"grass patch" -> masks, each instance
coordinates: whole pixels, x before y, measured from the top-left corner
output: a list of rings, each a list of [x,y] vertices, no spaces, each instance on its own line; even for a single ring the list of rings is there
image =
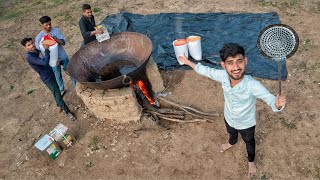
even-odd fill
[[[53,4],[56,5],[62,4],[64,1],[65,0],[52,0]]]
[[[94,7],[93,10],[93,12],[97,14],[101,13],[101,10],[103,9],[96,7]]]
[[[308,51],[312,46],[313,48],[313,41],[311,39],[307,38],[301,41],[301,50],[306,51]]]
[[[257,0],[259,4],[260,3],[263,6],[271,6],[279,8],[289,8],[295,6],[299,4],[299,0],[285,0],[274,2],[276,1],[268,0]]]
[[[301,79],[298,83],[300,87],[301,86],[305,85],[305,82],[302,80]]]
[[[27,95],[28,95],[32,94],[35,90],[36,89],[31,89],[27,91]]]
[[[287,120],[283,118],[281,118],[281,123],[285,128],[290,129],[297,129],[296,125],[294,123],[290,122]]]
[[[263,180],[267,180],[268,179],[266,175],[264,175],[266,174],[262,175],[260,179]]]
[[[320,1],[318,2],[316,2],[316,6],[314,7],[316,7],[316,11],[320,11]],[[320,177],[319,178],[320,180]]]
[[[10,48],[14,46],[15,44],[15,39],[13,38],[8,39],[4,44],[3,47],[6,48]]]
[[[94,151],[95,151],[99,149],[99,138],[97,136],[93,136],[90,142],[89,146],[93,152]]]
[[[65,14],[62,19],[62,21],[69,21],[73,19],[73,17],[69,14]]]
[[[124,6],[123,6],[118,10],[121,12],[126,12],[127,10],[128,9]]]
[[[111,8],[113,6],[111,5],[113,1],[109,1],[105,3],[105,7],[107,8]]]
[[[300,2],[297,0],[288,0],[289,7],[290,6],[294,6],[298,4]]]
[[[303,71],[303,72],[307,70],[307,63],[306,62],[303,62],[299,63],[297,68]]]
[[[38,8],[44,9],[48,9],[52,8],[53,9],[57,6],[68,3],[70,1],[68,0],[53,0],[49,1],[37,0],[33,1],[30,3],[21,0],[19,1],[11,0],[14,2],[10,2],[11,6],[6,8],[4,8],[3,13],[0,17],[0,19],[4,20],[8,20],[12,21],[22,17],[30,12],[32,12],[36,9],[40,9]]]
[[[21,13],[21,12],[14,10],[13,10],[9,12],[4,15],[3,18],[5,20],[13,20],[19,17],[20,17]]]
[[[298,0],[286,0],[286,1],[278,3],[276,6],[280,8],[290,8],[294,6],[296,6],[300,3],[299,2]]]
[[[258,1],[262,6],[266,6],[270,4],[270,0],[258,0]]]

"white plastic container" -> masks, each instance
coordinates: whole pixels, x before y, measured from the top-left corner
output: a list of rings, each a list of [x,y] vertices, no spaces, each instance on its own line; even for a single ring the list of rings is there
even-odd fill
[[[100,25],[95,28],[100,29],[104,32],[101,34],[97,34],[95,35],[98,42],[101,42],[106,40],[110,38],[110,36],[106,27],[102,25]]]
[[[199,36],[189,36],[187,37],[187,41],[188,49],[190,54],[193,59],[198,61],[202,60],[202,56],[201,41],[201,37]]]
[[[184,39],[176,39],[178,40],[173,41],[174,53],[175,51],[176,58],[181,66],[182,65],[185,64],[183,63],[179,60],[179,56],[184,56],[188,58],[188,50],[187,41]]]
[[[59,146],[54,140],[52,137],[46,134],[37,142],[36,141],[35,147],[44,154],[44,155],[49,157],[54,160],[55,159],[56,159],[61,152],[61,150]]]
[[[64,149],[66,149],[70,147],[75,143],[75,139],[73,135],[69,132],[67,127],[60,123],[51,131],[50,131],[49,135]]]
[[[44,57],[45,53],[45,49],[43,47],[42,43],[44,40],[48,40],[49,39],[54,41],[54,43],[50,44],[49,45],[50,57],[49,64],[52,68],[53,67],[57,66],[58,56],[58,43],[51,37],[46,35],[46,36],[43,37],[40,42],[40,50],[42,53]]]

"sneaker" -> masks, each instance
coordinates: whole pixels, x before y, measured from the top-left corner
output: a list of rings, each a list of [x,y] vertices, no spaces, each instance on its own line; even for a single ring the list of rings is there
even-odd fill
[[[66,91],[61,91],[61,96],[63,97],[64,96]]]
[[[77,120],[76,119],[76,117],[70,112],[66,113],[66,114],[71,121]]]

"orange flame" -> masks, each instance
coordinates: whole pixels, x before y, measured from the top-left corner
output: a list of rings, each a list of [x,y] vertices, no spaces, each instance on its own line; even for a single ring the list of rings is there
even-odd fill
[[[140,89],[143,93],[146,98],[147,98],[150,103],[150,104],[155,105],[155,101],[151,98],[149,94],[146,86],[143,82],[142,80],[138,80],[136,83],[136,84]]]

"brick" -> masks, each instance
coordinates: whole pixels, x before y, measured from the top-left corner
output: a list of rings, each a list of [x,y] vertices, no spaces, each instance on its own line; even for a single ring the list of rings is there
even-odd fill
[[[155,62],[151,56],[150,58],[147,65],[146,66],[146,74],[151,84],[152,88],[152,90],[156,93],[163,92],[161,91],[165,90],[165,87],[164,87],[162,78],[156,63]]]
[[[123,122],[136,121],[140,119],[142,107],[138,104],[134,90],[130,87],[126,88],[116,89],[101,90],[95,89],[85,88],[81,85],[76,87],[77,94],[83,101],[86,106],[93,115],[100,119],[112,119],[116,121]]]
[[[86,86],[83,85],[79,83],[77,83],[76,86],[76,91],[79,92],[86,91],[91,92],[91,89],[86,87]]]
[[[107,97],[121,96],[120,91],[119,89],[112,89],[110,90],[109,88],[107,91],[106,89],[104,96]]]
[[[132,110],[134,109],[129,109],[131,110],[125,111],[132,116],[136,116],[141,115],[141,111],[137,110],[139,109]]]
[[[123,104],[136,104],[137,103],[137,99],[132,97],[130,98],[126,98],[124,99]]]
[[[102,99],[101,101],[101,105],[104,106],[111,107],[109,106],[114,106],[115,104],[114,100],[106,100]]]
[[[133,88],[129,87],[125,88],[121,88],[120,91],[120,95],[123,96],[135,96],[135,92],[134,92]]]
[[[91,96],[91,92],[87,91],[82,91],[80,94],[80,96],[89,97]]]
[[[91,97],[99,99],[103,99],[101,98],[103,97],[105,93],[104,94],[105,90],[94,90],[92,91],[91,92]]]
[[[135,96],[131,96],[125,95],[124,98],[124,103],[132,101],[135,101],[136,99],[136,97]]]

